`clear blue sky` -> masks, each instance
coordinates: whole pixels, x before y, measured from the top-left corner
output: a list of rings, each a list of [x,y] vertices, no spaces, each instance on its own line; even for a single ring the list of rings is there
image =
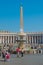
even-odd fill
[[[43,31],[43,0],[0,0],[0,30],[5,30],[13,32],[19,32],[20,30],[20,7],[21,1],[23,6],[23,10],[24,24],[24,32],[39,32]]]

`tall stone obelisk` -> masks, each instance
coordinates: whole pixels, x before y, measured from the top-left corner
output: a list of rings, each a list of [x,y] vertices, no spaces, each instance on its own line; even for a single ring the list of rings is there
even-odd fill
[[[23,7],[21,5],[20,10],[20,31],[22,34],[23,30]]]

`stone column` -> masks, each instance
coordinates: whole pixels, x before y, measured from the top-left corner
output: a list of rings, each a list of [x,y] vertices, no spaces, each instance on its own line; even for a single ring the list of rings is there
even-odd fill
[[[32,38],[32,46],[34,47],[33,39],[33,35]]]
[[[29,42],[31,45],[31,36],[29,36]]]
[[[13,45],[14,43],[14,34],[13,36]]]
[[[11,39],[10,43],[12,44],[12,37],[11,35]]]
[[[35,37],[35,46],[36,44],[36,35]]]
[[[43,34],[42,36],[42,45],[43,43]]]
[[[26,36],[26,43],[28,43],[28,38],[27,40],[28,36]]]
[[[34,45],[36,45],[36,35],[35,37],[35,41]]]
[[[37,37],[37,45],[38,43],[38,35]]]
[[[1,36],[1,43],[3,43],[3,36]]]
[[[3,45],[4,43],[4,35],[3,37]]]
[[[33,43],[33,35],[32,37],[32,45]]]
[[[40,37],[40,45],[41,43],[41,35]]]
[[[9,40],[9,45],[11,40],[10,38],[11,38],[9,35],[8,40],[9,38],[8,42]]]
[[[9,35],[8,37],[8,45],[9,43]]]
[[[9,43],[13,43],[13,36],[11,36],[11,42]]]
[[[2,43],[2,36],[0,36],[0,43]]]

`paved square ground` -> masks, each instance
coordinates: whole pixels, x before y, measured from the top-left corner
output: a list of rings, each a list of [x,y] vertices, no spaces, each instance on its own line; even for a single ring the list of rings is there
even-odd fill
[[[43,65],[43,55],[39,55],[41,54],[37,55],[24,55],[24,57],[19,57],[19,58],[15,56],[17,55],[11,55],[11,57],[10,61],[4,62],[2,58],[0,58],[0,65]]]

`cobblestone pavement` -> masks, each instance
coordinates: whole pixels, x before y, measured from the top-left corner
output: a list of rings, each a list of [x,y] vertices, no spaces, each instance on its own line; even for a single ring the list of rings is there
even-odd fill
[[[43,55],[24,55],[24,57],[19,57],[19,58],[15,56],[17,55],[11,55],[11,57],[10,61],[8,61],[4,62],[2,58],[0,58],[0,65],[43,65]]]

